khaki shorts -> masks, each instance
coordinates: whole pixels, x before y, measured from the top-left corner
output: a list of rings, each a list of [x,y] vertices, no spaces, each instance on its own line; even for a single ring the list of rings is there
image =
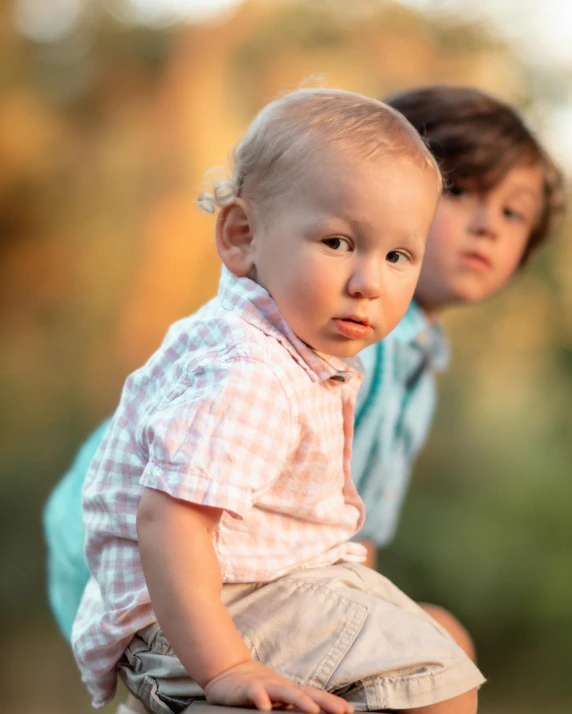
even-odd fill
[[[223,587],[222,598],[254,658],[298,684],[309,685],[340,695],[352,703],[358,711],[377,711],[416,708],[449,699],[481,685],[485,680],[478,669],[441,626],[383,576],[362,565],[338,564],[327,567],[298,571],[271,582],[262,584],[228,584]],[[156,623],[144,629],[134,637],[118,665],[120,674],[131,692],[156,714],[177,714],[193,701],[204,698],[204,691],[191,680]]]

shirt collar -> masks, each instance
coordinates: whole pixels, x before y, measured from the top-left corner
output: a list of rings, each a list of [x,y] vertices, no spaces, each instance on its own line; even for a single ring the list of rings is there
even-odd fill
[[[249,278],[238,278],[223,265],[218,292],[218,298],[222,307],[234,313],[253,326],[278,340],[291,355],[306,371],[313,381],[323,381],[330,379],[340,382],[346,382],[357,376],[361,379],[363,368],[359,358],[345,359],[337,357],[323,357],[297,337],[286,322],[268,291]]]
[[[447,338],[443,329],[439,323],[429,321],[419,304],[413,300],[403,318],[390,334],[392,338],[405,345],[411,345],[424,353],[430,361],[431,367],[439,371],[443,371],[447,368],[450,357],[450,351]]]

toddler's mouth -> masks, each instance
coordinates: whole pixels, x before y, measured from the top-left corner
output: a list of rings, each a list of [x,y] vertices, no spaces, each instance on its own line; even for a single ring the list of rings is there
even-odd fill
[[[352,339],[363,339],[369,336],[372,332],[372,328],[369,324],[368,319],[353,315],[339,318],[334,318],[334,322],[341,333],[345,336]]]

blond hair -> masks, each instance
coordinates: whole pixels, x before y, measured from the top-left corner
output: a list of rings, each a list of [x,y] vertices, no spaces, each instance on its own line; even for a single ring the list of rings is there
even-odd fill
[[[431,153],[413,126],[397,111],[375,99],[342,90],[314,88],[298,90],[283,96],[265,106],[252,121],[243,138],[235,147],[231,156],[232,178],[216,181],[211,192],[201,192],[197,203],[203,209],[212,213],[231,202],[233,198],[245,195],[261,202],[280,194],[287,182],[294,179],[300,168],[300,162],[307,160],[326,146],[334,146],[361,159],[368,159],[386,155],[402,158],[435,175],[436,191],[439,195],[442,187],[440,170]]]

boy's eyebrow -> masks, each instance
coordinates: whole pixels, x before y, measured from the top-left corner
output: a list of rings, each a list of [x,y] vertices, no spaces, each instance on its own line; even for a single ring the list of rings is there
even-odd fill
[[[512,191],[513,194],[527,194],[536,199],[540,199],[540,193],[536,190],[530,187],[526,186],[515,186]]]

